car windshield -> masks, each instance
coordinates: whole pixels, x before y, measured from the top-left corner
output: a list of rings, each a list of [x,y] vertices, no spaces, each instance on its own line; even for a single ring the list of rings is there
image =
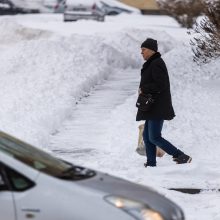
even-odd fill
[[[0,135],[0,151],[7,153],[7,154],[16,159],[30,166],[35,169],[53,176],[66,179],[70,178],[73,179],[74,175],[78,177],[74,179],[82,179],[82,176],[86,176],[88,177],[95,174],[90,171],[84,168],[76,169],[76,166],[74,166],[70,163],[61,160],[39,149],[8,135],[1,132]],[[87,172],[84,171],[87,170]]]

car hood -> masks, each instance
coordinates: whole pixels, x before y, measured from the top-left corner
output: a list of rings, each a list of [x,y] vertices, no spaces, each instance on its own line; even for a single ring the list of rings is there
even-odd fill
[[[119,196],[141,202],[147,205],[151,208],[155,210],[160,212],[167,220],[183,220],[184,218],[181,208],[165,197],[152,189],[148,187],[133,183],[123,179],[99,172],[97,172],[97,175],[92,178],[80,181],[75,183],[85,187],[92,188],[95,190],[102,191],[106,195],[110,195]],[[183,216],[178,218],[173,216]]]

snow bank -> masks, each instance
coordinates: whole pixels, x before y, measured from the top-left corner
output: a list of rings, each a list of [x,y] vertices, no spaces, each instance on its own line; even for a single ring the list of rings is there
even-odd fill
[[[170,71],[171,75],[171,77],[175,77],[176,80],[175,80],[179,87],[180,86],[182,85],[182,80],[179,80],[184,78],[185,83],[186,82],[200,82],[201,80],[208,79],[215,79],[219,78],[219,73],[218,68],[219,70],[220,59],[217,59],[207,64],[199,65],[193,61],[193,53],[191,47],[188,42],[184,43],[180,43],[167,53],[165,54],[164,58]]]
[[[86,94],[92,87],[106,78],[116,69],[139,68],[143,62],[140,53],[140,43],[148,37],[152,37],[158,39],[160,52],[167,53],[165,56],[171,69],[178,65],[179,72],[175,72],[173,77],[182,77],[188,73],[186,66],[182,66],[183,58],[185,63],[190,63],[188,69],[192,68],[190,55],[187,55],[189,49],[184,45],[182,45],[164,31],[140,28],[129,27],[125,26],[119,30],[113,31],[106,30],[95,34],[93,33],[84,35],[76,33],[74,26],[67,26],[56,21],[62,30],[72,27],[74,32],[63,36],[55,31],[37,28],[28,27],[17,23],[12,17],[0,18],[0,42],[1,76],[0,80],[1,92],[0,96],[3,106],[0,110],[0,115],[2,119],[0,123],[1,129],[17,136],[39,146],[46,145],[49,135],[57,129],[61,124],[65,120],[71,115],[75,104],[79,98]],[[183,48],[172,50],[178,44]],[[183,57],[179,52],[180,50],[185,51]],[[179,86],[181,81],[176,80],[176,85]],[[46,18],[45,14],[41,19],[46,22]],[[37,17],[33,16],[34,22],[37,22]],[[49,15],[49,20],[53,18]],[[177,60],[176,63],[172,60]]]
[[[83,37],[76,36],[69,39],[59,39],[50,41],[44,40],[31,41],[17,44],[0,53],[0,58],[4,64],[1,73],[1,91],[0,98],[4,105],[0,112],[1,118],[6,119],[1,121],[1,129],[17,134],[21,131],[22,136],[39,139],[40,132],[47,136],[49,131],[53,130],[56,127],[70,114],[76,99],[102,79],[107,77],[114,69],[118,67],[125,68],[134,65],[135,61],[127,57],[123,59],[122,53],[114,48],[94,38]],[[22,128],[29,128],[24,132]]]
[[[129,96],[122,105],[118,105],[108,116],[105,134],[98,142],[107,141],[109,145],[101,145],[101,150],[92,154],[84,153],[83,157],[74,159],[79,163],[108,172],[133,181],[156,188],[183,207],[187,219],[198,219],[198,207],[201,207],[199,217],[201,219],[219,219],[218,194],[206,191],[197,195],[189,195],[166,190],[170,187],[187,187],[209,189],[219,188],[219,124],[220,120],[219,109],[219,60],[201,67],[196,66],[192,61],[192,53],[190,47],[184,43],[178,42],[165,32],[186,43],[188,38],[183,34],[184,30],[175,25],[173,19],[162,16],[131,17],[131,19],[124,15],[112,18],[107,18],[105,24],[84,21],[71,24],[63,24],[58,16],[24,16],[13,17],[29,25],[29,27],[17,24],[13,19],[0,18],[0,98],[1,102],[0,115],[0,128],[40,147],[46,146],[50,135],[61,127],[61,123],[74,113],[76,117],[80,117],[75,110],[75,104],[81,96],[85,95],[93,86],[109,76],[113,71],[117,74],[129,73],[127,68],[139,68],[130,70],[138,75],[142,61],[139,50],[140,44],[146,37],[155,37],[159,42],[159,47],[167,64],[170,73],[173,101],[177,117],[169,123],[169,126],[164,125],[163,136],[193,157],[193,164],[176,166],[168,155],[158,160],[158,168],[143,168],[144,157],[140,158],[134,151],[137,143],[137,124],[134,119],[136,111],[134,104],[137,96]],[[29,31],[36,31],[44,34],[28,35]],[[71,132],[70,142],[77,135]],[[108,150],[101,154],[104,146]],[[83,122],[90,119],[81,117]],[[92,109],[85,109],[86,112]]]
[[[220,58],[208,64],[199,66],[193,61],[193,54],[189,45],[184,43],[165,54],[164,58],[166,62],[169,71],[171,82],[171,89],[174,108],[177,115],[175,119],[169,122],[169,126],[165,129],[165,136],[174,143],[179,139],[179,143],[175,143],[186,152],[199,161],[197,166],[201,167],[205,166],[203,161],[208,160],[206,155],[209,155],[213,160],[215,157],[217,162],[218,149],[214,146],[218,145],[219,138],[218,131],[218,123],[215,122],[219,120],[218,107],[219,99],[217,87],[214,89],[214,80],[218,86],[219,84],[219,72]],[[205,148],[206,153],[197,154]]]
[[[91,87],[108,77],[109,74],[117,69],[135,68],[140,66],[142,61],[140,54],[140,44],[147,34],[142,30],[133,28],[129,29],[124,29],[119,32],[109,35],[109,33],[101,33],[97,36],[92,35],[88,36],[74,34],[66,36],[62,36],[46,30],[34,29],[19,24],[10,19],[1,19],[0,22],[0,45],[1,49],[0,54],[1,66],[0,85],[1,89],[0,98],[2,105],[0,112],[1,121],[0,124],[1,130],[8,132],[39,146],[46,145],[49,134],[56,130],[64,120],[70,116],[78,99],[91,89]],[[172,45],[172,39],[161,31],[161,38],[164,37],[165,41],[171,41],[168,45]],[[168,49],[166,45],[160,49],[165,51]],[[151,31],[151,36],[156,35],[156,31]]]
[[[17,23],[13,20],[10,18],[1,18],[0,21],[0,45],[11,44],[26,40],[30,40],[43,38],[47,38],[51,36],[51,34],[50,32],[45,30],[41,30],[29,28],[27,28]]]

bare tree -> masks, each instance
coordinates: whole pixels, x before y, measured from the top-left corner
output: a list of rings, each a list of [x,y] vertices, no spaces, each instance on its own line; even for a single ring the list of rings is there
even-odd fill
[[[190,43],[191,43],[194,54],[194,61],[198,62],[199,63],[201,62],[206,63],[210,61],[212,59],[214,59],[220,56],[220,0],[203,0],[204,11],[205,17],[198,23],[196,25],[194,29],[194,32],[196,35]]]
[[[168,14],[175,18],[182,27],[191,28],[192,28],[196,21],[196,18],[201,14],[202,8],[201,0],[157,0],[157,2],[160,8]]]

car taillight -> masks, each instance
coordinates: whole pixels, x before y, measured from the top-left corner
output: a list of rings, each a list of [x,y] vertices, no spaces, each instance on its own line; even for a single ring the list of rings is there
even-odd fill
[[[96,8],[96,4],[95,2],[92,6],[92,10],[95,10]]]

